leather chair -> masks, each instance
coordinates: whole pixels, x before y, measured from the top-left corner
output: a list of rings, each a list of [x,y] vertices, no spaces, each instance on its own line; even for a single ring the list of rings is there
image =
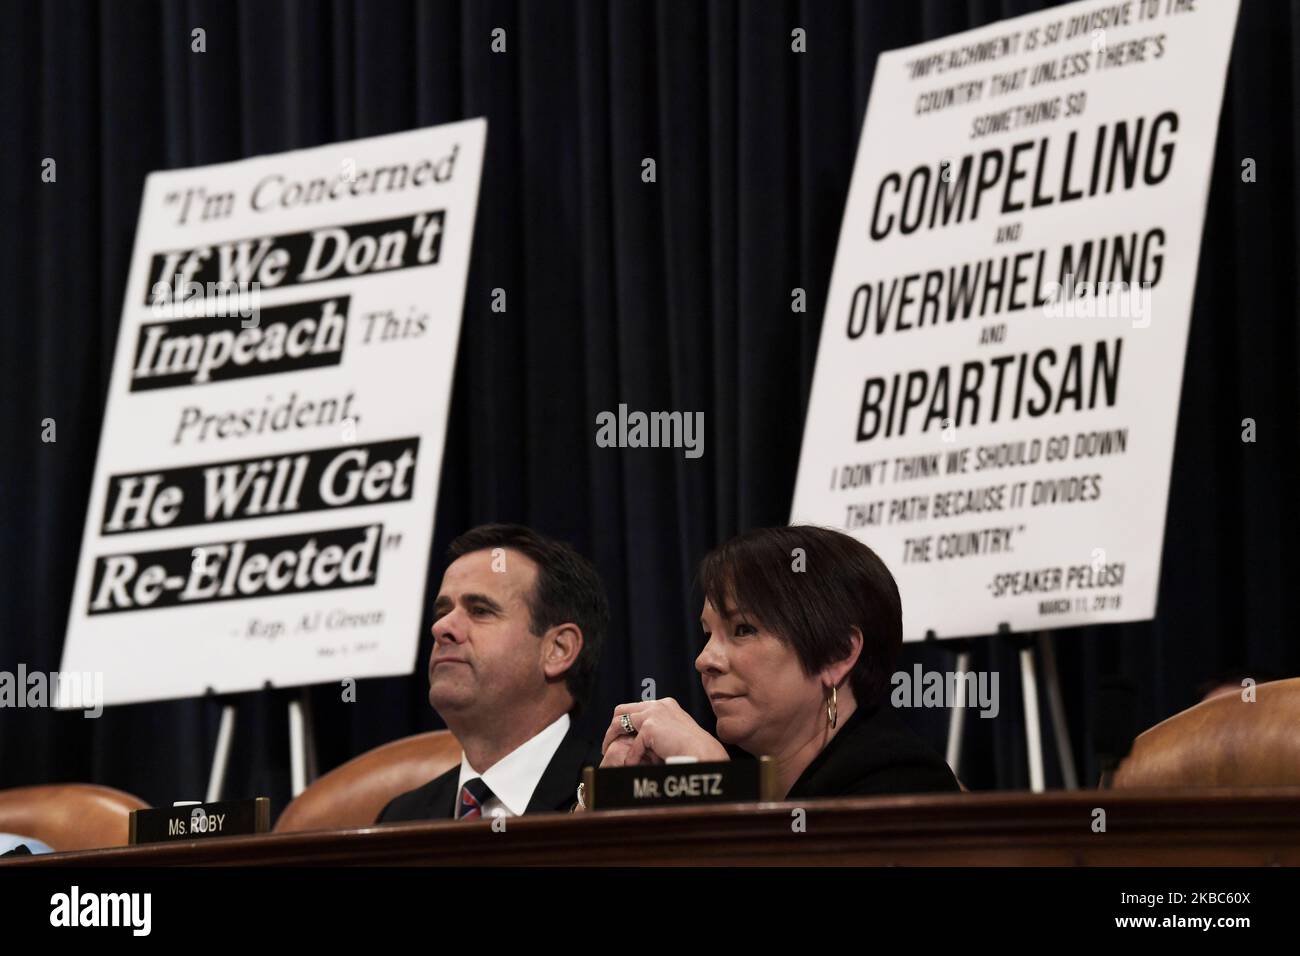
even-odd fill
[[[1112,787],[1125,789],[1159,787],[1186,788],[1300,786],[1300,677],[1255,685],[1255,702],[1243,701],[1240,693],[1210,698],[1162,722],[1137,737],[1131,752],[1115,771]]]
[[[0,790],[0,831],[37,839],[58,851],[80,850],[127,845],[129,838],[129,815],[132,810],[147,809],[150,805],[133,795],[110,787],[86,784],[48,784]]]
[[[450,731],[442,730],[402,738],[359,755],[316,780],[285,808],[273,828],[273,833],[370,826],[388,801],[399,794],[416,788],[460,764],[462,748]]]

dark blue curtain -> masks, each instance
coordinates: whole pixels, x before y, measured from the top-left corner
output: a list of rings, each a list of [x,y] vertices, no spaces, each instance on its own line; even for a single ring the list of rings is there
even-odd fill
[[[449,538],[478,522],[512,519],[575,542],[602,569],[616,614],[592,721],[640,693],[644,678],[707,717],[692,663],[699,642],[693,565],[709,547],[741,530],[787,519],[821,316],[855,147],[878,53],[1045,6],[1030,0],[713,0],[709,2],[186,0],[4,0],[0,48],[0,429],[0,669],[57,669],[143,181],[150,170],[210,163],[483,115],[491,125],[430,572],[435,589]],[[1061,632],[1057,640],[1074,748],[1086,783],[1096,782],[1093,733],[1100,683],[1120,675],[1135,684],[1142,727],[1194,703],[1197,683],[1235,664],[1265,676],[1300,673],[1294,604],[1297,452],[1297,189],[1300,3],[1244,0],[1223,110],[1178,429],[1158,618],[1150,623]],[[213,701],[177,701],[112,708],[99,721],[45,711],[0,710],[0,786],[79,779],[119,786],[155,803],[202,794],[217,723]],[[422,663],[411,678],[362,681],[356,703],[343,703],[336,687],[311,691],[322,771],[381,742],[438,725],[426,702]],[[973,788],[1027,785],[1014,646],[1005,640],[978,643],[974,664],[1001,672],[1002,715],[969,721],[963,775]],[[269,794],[278,810],[288,796],[287,690],[242,695],[228,795]],[[594,416],[625,401],[632,408],[704,411],[708,427],[705,457],[594,446]],[[906,711],[904,716],[941,748],[947,714]],[[908,647],[902,663],[950,668],[948,648]],[[792,288],[807,289],[808,312],[791,314]],[[642,158],[656,159],[658,183],[640,181]],[[1259,440],[1242,444],[1241,419],[1255,418]],[[792,28],[807,31],[807,53],[791,53]],[[40,441],[42,419],[57,420],[57,443]],[[495,287],[508,290],[506,313],[489,309]],[[40,181],[44,158],[57,160],[57,183]],[[1257,182],[1241,182],[1242,159],[1256,160]],[[191,52],[192,29],[206,30],[206,53]],[[493,29],[506,30],[506,53],[491,52]]]

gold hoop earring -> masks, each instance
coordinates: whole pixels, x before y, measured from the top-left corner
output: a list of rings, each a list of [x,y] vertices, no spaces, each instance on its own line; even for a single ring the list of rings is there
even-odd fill
[[[833,730],[837,725],[837,695],[836,688],[832,686],[826,701],[828,724],[829,728]]]

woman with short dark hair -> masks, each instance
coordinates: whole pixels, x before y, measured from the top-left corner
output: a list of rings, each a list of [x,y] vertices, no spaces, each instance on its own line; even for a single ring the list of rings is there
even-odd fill
[[[731,540],[703,558],[698,579],[705,598],[701,619],[706,642],[695,663],[717,720],[717,738],[704,731],[672,698],[618,705],[604,740],[602,767],[659,762],[683,755],[705,761],[729,759],[724,743],[775,761],[777,792],[788,798],[959,790],[959,785],[945,762],[902,724],[885,697],[901,642],[901,603],[893,576],[868,546],[841,532],[808,526],[757,529]]]

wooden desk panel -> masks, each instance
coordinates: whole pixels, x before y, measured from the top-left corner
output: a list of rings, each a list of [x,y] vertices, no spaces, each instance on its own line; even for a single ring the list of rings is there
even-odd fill
[[[490,823],[427,822],[344,830],[228,837],[47,855],[0,862],[4,866],[349,865],[966,865],[1167,865],[1232,866],[1300,865],[1300,788],[1229,791],[1082,791],[1041,794],[1001,793],[826,800],[797,803],[741,804],[510,818],[504,832],[493,832]],[[1106,810],[1106,833],[1092,831],[1094,807]],[[792,832],[793,810],[806,809],[806,832]]]

